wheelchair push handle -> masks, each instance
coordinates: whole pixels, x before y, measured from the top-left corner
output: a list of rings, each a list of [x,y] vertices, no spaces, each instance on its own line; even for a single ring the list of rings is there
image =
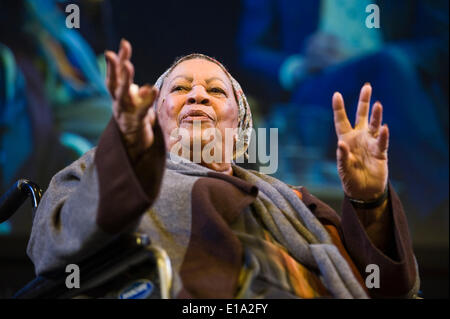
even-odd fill
[[[18,209],[26,200],[29,196],[32,200],[33,213],[36,210],[42,195],[41,189],[34,183],[26,179],[19,179],[0,199],[0,223],[1,223],[9,219]]]

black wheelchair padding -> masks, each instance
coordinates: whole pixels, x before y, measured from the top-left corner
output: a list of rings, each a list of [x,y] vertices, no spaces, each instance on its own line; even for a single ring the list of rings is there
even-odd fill
[[[143,241],[141,235],[122,235],[109,244],[98,252],[84,259],[78,263],[73,262],[79,266],[80,272],[80,288],[67,288],[66,283],[66,279],[69,274],[65,272],[65,268],[38,277],[15,294],[14,298],[21,299],[28,299],[41,298],[45,299],[68,298],[120,298],[122,292],[134,282],[143,280],[153,287],[151,293],[145,298],[156,299],[161,298],[159,277],[156,263],[156,259],[152,251],[146,249],[146,240]]]

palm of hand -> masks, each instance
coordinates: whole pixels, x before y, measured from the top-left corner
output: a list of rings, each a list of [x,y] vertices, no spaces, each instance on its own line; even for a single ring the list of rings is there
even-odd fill
[[[370,85],[365,85],[361,90],[360,98],[357,111],[355,127],[352,128],[346,114],[344,104],[342,97],[339,93],[335,93],[333,97],[333,106],[335,126],[338,139],[337,160],[338,171],[345,193],[350,197],[363,200],[370,200],[379,196],[384,192],[386,185],[388,176],[387,153],[389,134],[388,129],[386,125],[381,126],[382,116],[382,107],[380,103],[376,102],[373,107],[371,118],[369,124],[368,117],[370,103],[371,89]]]

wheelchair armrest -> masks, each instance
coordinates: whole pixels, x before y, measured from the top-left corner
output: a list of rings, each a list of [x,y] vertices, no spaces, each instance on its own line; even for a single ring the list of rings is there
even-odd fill
[[[42,195],[42,191],[38,185],[26,179],[20,179],[12,186],[8,189],[6,193],[1,196],[0,201],[0,223],[1,223],[9,219],[25,201],[28,197],[32,197],[32,203],[33,211],[36,210]]]

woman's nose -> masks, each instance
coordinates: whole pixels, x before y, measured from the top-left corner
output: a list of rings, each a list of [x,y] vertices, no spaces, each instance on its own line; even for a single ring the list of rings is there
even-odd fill
[[[204,86],[199,85],[192,87],[190,94],[189,94],[187,103],[190,104],[199,104],[208,105],[210,102],[207,93],[203,87]]]

